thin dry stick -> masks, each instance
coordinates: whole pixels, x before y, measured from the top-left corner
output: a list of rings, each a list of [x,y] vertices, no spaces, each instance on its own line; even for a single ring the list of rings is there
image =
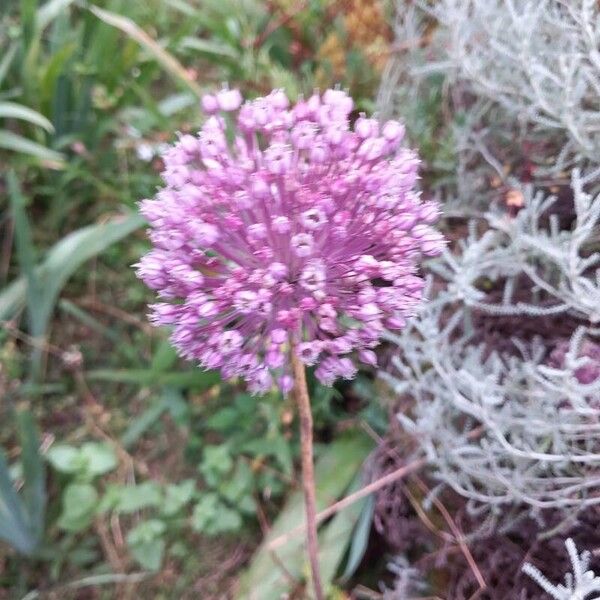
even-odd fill
[[[472,554],[465,541],[464,537],[457,526],[446,508],[440,500],[434,495],[431,496],[432,501],[448,524],[463,554],[477,581],[480,588],[478,593],[487,590],[487,585],[476,563]],[[428,494],[430,492],[426,485],[417,475],[413,477],[423,492]]]
[[[290,355],[294,381],[294,393],[299,411],[301,446],[302,474],[306,516],[306,528],[307,548],[316,600],[324,600],[324,595],[320,577],[318,553],[318,545],[316,511],[315,485],[313,459],[313,428],[312,415],[306,380],[305,368],[297,355],[295,342],[292,338]]]
[[[319,523],[351,505],[357,501],[409,474],[425,465],[427,461],[423,458],[412,462],[375,481],[354,493],[331,505],[316,515],[316,523]],[[285,544],[291,539],[303,531],[303,526],[298,526],[286,534],[278,537],[268,544],[268,549],[273,550]]]

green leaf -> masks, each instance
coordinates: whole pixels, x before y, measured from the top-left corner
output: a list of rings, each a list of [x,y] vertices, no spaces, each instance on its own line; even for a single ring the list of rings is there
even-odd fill
[[[211,536],[239,530],[242,524],[242,519],[239,513],[231,509],[221,502],[216,494],[209,493],[202,496],[194,508],[191,521],[192,528],[196,531]]]
[[[218,510],[220,506],[220,502],[217,494],[211,493],[205,493],[194,507],[191,522],[192,529],[198,532],[204,532],[207,527],[218,517]]]
[[[117,466],[118,462],[114,449],[107,443],[89,442],[82,445],[80,452],[81,456],[85,462],[85,475],[91,478],[104,474],[113,470]]]
[[[228,430],[239,423],[239,411],[232,407],[226,407],[221,409],[206,419],[205,424],[208,428],[223,432]]]
[[[187,108],[196,104],[197,100],[195,96],[189,93],[181,93],[177,94],[174,94],[160,101],[157,106],[158,111],[165,117],[170,117]]]
[[[18,40],[15,40],[10,46],[4,53],[4,55],[0,61],[0,85],[1,85],[8,71],[16,53],[18,46]]]
[[[113,470],[117,465],[117,459],[114,451],[112,447],[105,443],[87,442],[79,449],[63,444],[54,445],[47,451],[47,459],[57,471],[68,474],[77,475],[80,479],[89,480]]]
[[[148,429],[153,426],[167,409],[168,405],[164,398],[158,398],[152,404],[133,420],[126,431],[121,438],[121,442],[126,449],[131,448]]]
[[[53,468],[60,472],[68,474],[73,474],[77,472],[81,469],[81,456],[77,448],[62,444],[57,444],[50,447],[46,454],[46,459],[49,461]]]
[[[154,571],[159,570],[164,556],[165,546],[165,542],[163,536],[166,530],[166,524],[162,521],[155,519],[151,519],[140,523],[127,535],[127,542],[133,556],[142,567]]]
[[[181,372],[173,371],[164,373],[156,372],[151,369],[125,369],[119,370],[99,369],[88,371],[86,375],[89,380],[96,381],[106,381],[116,383],[126,383],[143,386],[163,385],[175,388],[192,388],[200,390],[206,390],[220,382],[219,374],[214,371],[204,371],[197,369]],[[0,316],[2,307],[0,295]]]
[[[172,368],[175,364],[177,360],[177,353],[168,339],[162,339],[160,342],[154,354],[151,364],[151,370],[163,372]]]
[[[167,516],[172,516],[179,512],[184,506],[190,502],[193,497],[196,490],[196,484],[194,480],[189,479],[177,484],[171,484],[166,487],[164,500],[162,506],[162,513]]]
[[[163,498],[162,491],[159,485],[154,482],[144,482],[138,485],[119,487],[116,496],[115,511],[122,513],[133,513],[145,508],[161,505]]]
[[[128,533],[127,540],[129,544],[136,544],[153,541],[164,534],[166,530],[166,525],[163,521],[156,519],[150,519],[140,523]]]
[[[223,476],[230,472],[233,467],[233,461],[229,449],[225,444],[220,445],[206,446],[203,453],[203,458],[201,463],[199,469],[207,483],[210,487],[216,487]]]
[[[50,0],[37,10],[36,19],[36,25],[39,30],[42,31],[58,16],[61,11],[69,7],[75,0]]]
[[[227,44],[207,39],[204,39],[196,37],[184,37],[180,43],[181,49],[191,49],[211,56],[221,60],[225,58],[234,60],[238,60],[239,54],[236,49]]]
[[[45,470],[40,450],[39,434],[32,415],[30,411],[22,411],[17,414],[17,419],[20,436],[24,482],[23,491],[24,504],[26,509],[30,530],[37,544],[41,543],[44,527],[46,500]]]
[[[85,483],[71,483],[65,490],[63,494],[63,506],[61,516],[59,517],[58,524],[62,529],[73,533],[81,531],[87,528],[92,522],[98,503],[98,494],[95,488],[91,484]]]
[[[64,159],[63,155],[44,146],[12,132],[5,130],[0,130],[0,148],[7,150],[32,156],[47,162],[50,167],[59,169],[64,167]]]
[[[291,593],[290,578],[302,579],[306,569],[306,558],[304,554],[304,538],[302,534],[293,537],[284,545],[272,551],[267,547],[274,539],[291,531],[304,522],[304,505],[302,492],[298,491],[292,494],[267,536],[256,553],[248,571],[242,575],[235,599],[252,598],[252,591],[258,589],[265,591],[260,600],[279,600],[283,595]],[[339,438],[327,446],[315,466],[317,510],[321,510],[333,503],[346,491],[372,448],[372,441],[361,432],[354,432]],[[321,558],[327,566],[323,584],[328,585],[335,571],[334,563],[342,557],[331,549],[331,544],[338,543],[343,554],[358,513],[350,511],[350,517],[345,516],[344,511],[332,519],[331,523],[338,522],[328,537],[326,528],[321,534],[324,545],[321,550]],[[341,525],[342,519],[347,519],[349,529],[343,529]],[[279,560],[273,559],[272,552],[275,552]],[[286,572],[282,571],[281,564],[285,565]]]
[[[247,494],[252,491],[253,483],[253,474],[249,465],[244,461],[240,460],[237,464],[235,470],[232,475],[225,480],[218,488],[219,493],[232,505],[236,505]]]
[[[276,459],[286,475],[291,475],[293,470],[293,463],[290,445],[281,435],[277,434],[269,437],[253,439],[241,445],[241,451],[256,456],[272,456]]]
[[[353,532],[361,514],[365,501],[361,500],[351,505],[343,511],[338,512],[319,534],[319,558],[321,569],[321,574],[324,580],[330,582],[334,579],[342,560],[351,541]],[[346,495],[357,491],[361,486],[362,477],[358,476],[347,490]]]
[[[8,175],[8,187],[14,224],[16,249],[20,269],[27,281],[27,315],[30,334],[39,342],[45,328],[45,323],[39,309],[39,300],[43,292],[42,284],[35,269],[35,252],[30,223],[25,206],[25,199],[22,193],[14,171],[10,171]],[[31,354],[31,374],[33,380],[37,379],[41,366],[42,353],[39,348],[34,345]]]
[[[135,560],[144,568],[151,571],[156,571],[160,570],[164,556],[166,543],[165,545],[165,539],[160,538],[147,542],[143,542],[132,544],[128,542],[129,548]]]
[[[15,242],[19,267],[26,277],[28,284],[28,293],[27,298],[30,332],[35,337],[40,326],[37,316],[37,302],[42,291],[40,282],[35,271],[35,248],[33,242],[30,223],[25,206],[25,201],[14,171],[10,171],[8,175],[8,187],[15,232]]]
[[[341,578],[342,582],[346,582],[354,573],[360,564],[364,556],[368,543],[372,524],[375,505],[375,497],[372,493],[363,503],[357,502],[358,507],[362,509],[352,538],[346,566],[343,574]]]
[[[27,523],[25,508],[14,488],[9,473],[9,466],[4,453],[0,448],[0,538],[8,543],[21,553],[27,555],[31,555],[35,549],[36,545],[36,540]]]
[[[35,271],[36,276],[43,288],[43,293],[37,300],[38,317],[46,326],[51,315],[57,298],[63,286],[73,273],[85,262],[140,227],[144,222],[143,218],[135,213],[124,217],[116,218],[106,223],[88,226],[71,233],[55,244]],[[0,320],[9,319],[21,308],[27,295],[28,285],[26,277],[21,277],[0,292]]]
[[[51,133],[55,130],[51,122],[45,117],[36,111],[17,103],[9,102],[0,102],[0,118],[10,118],[22,120],[38,126]]]

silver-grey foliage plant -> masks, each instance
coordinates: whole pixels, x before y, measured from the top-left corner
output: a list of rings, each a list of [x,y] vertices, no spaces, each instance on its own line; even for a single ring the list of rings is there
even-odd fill
[[[565,543],[572,566],[572,573],[567,573],[564,584],[553,585],[542,573],[539,569],[530,563],[526,563],[523,567],[523,571],[527,574],[546,592],[555,600],[600,600],[600,577],[595,574],[593,570],[589,570],[590,552],[584,551],[580,556],[573,540],[569,538]]]
[[[412,82],[431,73],[443,73],[448,86],[465,85],[478,99],[477,110],[470,110],[471,116],[499,105],[520,130],[530,126],[536,132],[562,142],[560,152],[551,158],[558,169],[586,160],[597,161],[600,151],[600,23],[597,0],[416,0],[412,2],[398,1],[398,17],[396,28],[399,50],[397,59],[391,62],[382,89],[382,101],[388,108],[398,75],[409,75]],[[434,43],[427,48],[427,57],[414,51],[422,37],[424,15],[435,19],[437,25]]]
[[[495,516],[515,507],[564,509],[566,513],[600,502],[600,215],[599,169],[600,161],[600,14],[597,0],[398,0],[397,51],[387,69],[379,96],[381,113],[405,117],[409,128],[434,75],[443,79],[444,111],[452,113],[452,106],[462,106],[462,113],[447,120],[456,149],[456,174],[435,187],[450,217],[463,217],[466,233],[443,257],[430,264],[430,302],[401,334],[389,337],[399,350],[382,374],[396,392],[414,399],[414,410],[397,416],[406,430],[414,433],[438,478],[468,499],[472,511]],[[505,150],[529,143],[535,150],[536,168],[526,184],[505,166],[511,157]],[[489,327],[501,319],[512,324],[490,338]],[[507,208],[504,189],[516,193],[515,209]],[[557,321],[568,329],[567,334],[551,331]],[[431,39],[422,47],[426,31]]]

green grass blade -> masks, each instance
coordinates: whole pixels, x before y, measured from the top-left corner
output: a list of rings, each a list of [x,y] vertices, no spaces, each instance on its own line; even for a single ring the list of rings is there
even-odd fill
[[[61,11],[69,7],[75,0],[50,0],[37,10],[36,19],[36,25],[39,30],[42,31],[59,15]]]
[[[34,125],[41,127],[50,133],[54,132],[54,128],[51,122],[45,117],[33,109],[26,107],[17,103],[9,102],[0,102],[0,118],[10,118],[22,120]]]
[[[229,59],[230,60],[239,60],[240,58],[239,54],[236,49],[224,43],[190,36],[183,38],[180,43],[182,49],[189,49],[197,51],[212,57],[217,60]]]
[[[47,167],[59,169],[64,167],[64,158],[62,154],[12,132],[5,130],[0,130],[0,148],[15,152],[33,156],[45,162]]]
[[[199,97],[203,95],[200,87],[189,74],[180,62],[171,54],[165,50],[151,37],[130,19],[109,11],[104,10],[96,6],[91,6],[90,11],[96,16],[104,22],[118,29],[137,42],[153,56],[173,78],[180,81],[185,85]]]
[[[147,430],[151,428],[168,408],[168,400],[163,397],[156,400],[146,409],[141,414],[137,415],[123,435],[121,441],[124,448],[128,449],[132,447]]]
[[[164,385],[179,389],[186,388],[193,388],[197,390],[206,390],[220,382],[220,378],[217,372],[211,371],[202,371],[198,369],[181,372],[167,372],[165,373],[157,372],[151,369],[125,369],[119,370],[100,369],[87,372],[86,377],[91,381],[99,381],[146,386]]]
[[[30,43],[35,31],[35,20],[38,1],[36,0],[20,0],[20,18],[23,35],[26,45]]]
[[[22,457],[24,481],[23,495],[25,507],[27,511],[30,531],[37,545],[42,539],[44,527],[46,500],[45,469],[39,448],[40,444],[38,431],[30,411],[21,411],[17,417],[22,449]]]
[[[0,61],[0,86],[1,86],[13,60],[17,50],[17,42],[13,42],[5,53],[3,57]]]
[[[120,344],[121,339],[118,333],[107,327],[87,312],[68,300],[64,299],[59,301],[58,305],[59,309],[78,320],[84,325],[102,336],[110,340],[116,344]]]
[[[40,330],[42,325],[39,312],[39,299],[42,292],[42,288],[35,268],[36,264],[35,251],[30,224],[25,205],[25,200],[15,174],[12,170],[7,177],[9,196],[14,224],[16,252],[21,273],[25,276],[27,283],[27,307],[30,333],[35,337],[42,334]]]

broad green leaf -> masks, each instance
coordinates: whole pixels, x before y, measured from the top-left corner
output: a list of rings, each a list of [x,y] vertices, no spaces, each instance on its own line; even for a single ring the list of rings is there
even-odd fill
[[[62,511],[57,524],[64,530],[72,532],[79,532],[88,527],[92,521],[98,504],[98,494],[95,488],[89,483],[73,483],[68,485],[63,493],[63,504]]]
[[[57,444],[50,447],[45,456],[55,470],[68,474],[73,474],[79,471],[82,466],[82,458],[78,449],[69,445]]]
[[[237,506],[244,496],[252,489],[253,475],[251,468],[246,461],[240,460],[237,464],[233,474],[222,482],[218,489],[219,493],[231,504]]]
[[[33,156],[46,162],[49,167],[60,169],[64,167],[63,155],[44,146],[12,132],[5,130],[0,130],[0,148]]]
[[[226,431],[239,423],[239,417],[240,413],[234,408],[229,406],[221,409],[205,420],[206,427],[220,431]]]
[[[163,521],[156,519],[150,519],[140,523],[133,529],[129,533],[127,537],[128,543],[134,544],[151,541],[163,535],[166,530],[166,525]]]
[[[117,466],[118,462],[114,449],[107,443],[89,442],[82,445],[80,452],[85,462],[85,474],[91,478],[110,472]]]
[[[190,479],[187,479],[178,484],[171,484],[166,487],[164,500],[162,506],[162,513],[167,516],[172,516],[179,512],[184,506],[190,502],[194,495],[196,490],[196,484],[194,480]]]
[[[54,131],[54,128],[51,122],[45,117],[36,111],[17,103],[11,102],[0,102],[0,118],[10,118],[22,120],[41,127],[50,133]]]
[[[146,542],[131,543],[128,538],[128,545],[132,555],[137,562],[145,569],[152,571],[156,571],[160,570],[164,556],[166,543],[162,537]]]
[[[228,507],[220,500],[216,494],[210,493],[202,495],[199,501],[194,508],[191,521],[192,529],[210,536],[239,530],[242,524],[242,519],[240,514],[236,511]]]
[[[256,553],[248,571],[242,575],[235,600],[252,599],[254,591],[261,590],[261,600],[278,600],[283,596],[290,593],[289,575],[297,579],[302,579],[307,570],[304,552],[304,538],[302,534],[293,537],[282,546],[272,551],[267,547],[273,540],[293,530],[305,521],[302,491],[297,491],[290,497],[267,536]],[[339,438],[327,446],[315,466],[317,510],[322,510],[338,499],[348,488],[372,448],[372,441],[359,431]],[[326,542],[320,558],[333,564],[329,543],[332,538],[342,545],[348,541],[351,530],[346,534],[340,534],[341,526],[340,520],[328,538],[326,530],[320,537]],[[326,586],[336,570],[328,567],[328,578],[323,580]],[[278,560],[273,559],[272,552],[276,553]],[[348,523],[356,522],[352,516]],[[286,572],[281,568],[281,564],[285,565]],[[335,522],[337,515],[331,522]]]
[[[51,248],[42,262],[36,269],[36,276],[44,288],[43,296],[38,299],[38,311],[46,324],[51,314],[60,291],[71,275],[84,263],[140,227],[144,222],[143,218],[135,213],[100,224],[91,225],[78,230],[66,236]],[[21,277],[0,292],[0,320],[11,318],[24,304],[28,287],[25,277]]]
[[[203,453],[203,457],[199,469],[207,483],[210,487],[214,487],[218,484],[222,477],[230,472],[233,467],[233,460],[231,456],[229,448],[223,444],[217,445],[205,446]]]
[[[142,509],[154,506],[160,506],[163,500],[162,490],[158,484],[150,481],[138,485],[128,486],[123,486],[116,489],[116,502],[114,506],[115,511],[123,513],[132,513]]]

